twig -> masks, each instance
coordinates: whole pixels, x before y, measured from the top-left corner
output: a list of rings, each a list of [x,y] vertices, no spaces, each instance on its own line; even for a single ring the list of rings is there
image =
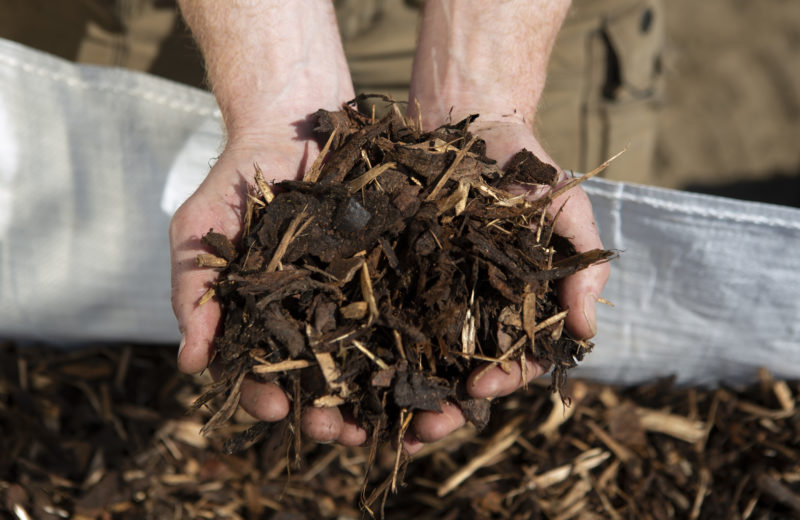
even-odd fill
[[[759,490],[782,504],[795,511],[795,513],[800,514],[800,496],[792,491],[789,487],[784,485],[778,480],[765,473],[760,473],[756,479],[756,483]]]
[[[396,163],[390,162],[372,168],[359,177],[351,181],[348,186],[350,193],[354,193],[362,189],[370,182],[375,179],[388,170],[396,167]]]
[[[690,520],[695,520],[699,518],[701,509],[708,489],[708,485],[711,478],[710,471],[706,468],[701,468],[699,472],[700,480],[697,493],[689,516]]]
[[[577,406],[564,407],[560,396],[556,393],[552,393],[550,399],[552,403],[552,407],[549,416],[545,420],[537,429],[537,433],[542,433],[545,437],[550,438],[557,432],[559,427],[570,419],[575,412]],[[586,385],[579,381],[575,383],[572,391],[574,402],[580,402],[586,395],[588,390]]]
[[[295,360],[290,359],[275,363],[267,363],[256,365],[251,368],[251,371],[256,374],[265,374],[286,371],[295,370],[309,367],[315,365],[314,362],[306,360]]]
[[[530,478],[529,478],[522,488],[529,490],[546,488],[564,481],[572,474],[587,472],[601,464],[610,457],[610,453],[599,448],[594,448],[583,453],[577,457],[572,463],[560,466],[544,473]]]
[[[437,182],[430,194],[426,197],[426,201],[430,201],[435,200],[438,194],[455,171],[455,169],[465,156],[477,139],[477,137],[473,137],[466,146],[459,151],[452,163]]]
[[[291,243],[305,228],[313,220],[313,216],[304,221],[307,215],[305,207],[301,212],[294,217],[280,241],[265,271],[268,272],[274,272],[278,267],[286,251]]]
[[[504,353],[498,358],[482,368],[480,370],[475,376],[473,382],[476,383],[492,368],[497,364],[506,361],[526,343],[527,336],[523,335]]]
[[[303,178],[303,181],[312,183],[317,181],[321,172],[323,162],[337,133],[337,129],[334,128],[326,143],[315,160],[311,167],[306,173]]]
[[[641,426],[646,430],[665,434],[689,443],[695,443],[704,438],[706,434],[705,424],[701,421],[691,420],[683,416],[644,408],[637,408],[636,411]]]
[[[344,446],[334,446],[328,453],[323,456],[312,465],[300,478],[304,482],[309,482],[313,479],[328,466],[339,456],[341,455],[344,450]]]
[[[352,344],[359,350],[363,353],[371,360],[376,363],[377,366],[383,370],[389,369],[389,367],[383,360],[378,357],[363,345],[360,341],[356,340],[352,340]]]
[[[397,479],[399,471],[402,453],[404,448],[403,439],[412,419],[415,413],[409,412],[404,407],[400,414],[400,421],[401,426],[398,431],[397,446],[394,465],[391,482],[391,491],[396,494],[397,488]]]
[[[377,303],[374,296],[373,289],[368,267],[367,262],[361,263],[361,287],[363,296],[368,305],[370,316],[369,323],[371,324],[379,314]]]
[[[200,430],[201,435],[206,435],[210,432],[223,426],[233,415],[238,405],[241,392],[241,385],[246,374],[246,370],[242,370],[236,378],[223,405]]]
[[[395,329],[392,330],[395,341],[396,348],[397,348],[402,359],[407,361],[407,357],[405,351],[402,341],[402,337],[398,331]]]
[[[332,355],[327,352],[320,352],[314,351],[314,355],[316,358],[325,379],[329,386],[341,397],[346,398],[349,394],[349,387],[346,382],[340,381],[341,372],[334,361]]]
[[[472,459],[458,471],[449,477],[437,490],[437,496],[442,497],[446,495],[456,488],[476,471],[487,464],[498,455],[513,445],[521,434],[521,430],[519,427],[524,418],[523,414],[514,418],[490,438],[486,442],[480,453]]]
[[[602,442],[624,463],[627,464],[636,457],[634,453],[624,446],[615,440],[598,425],[593,421],[587,418],[586,423],[590,429],[598,438]]]

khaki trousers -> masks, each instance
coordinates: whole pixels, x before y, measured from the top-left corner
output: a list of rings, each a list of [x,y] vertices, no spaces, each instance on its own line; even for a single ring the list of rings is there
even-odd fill
[[[535,122],[535,130],[544,147],[562,167],[581,172],[590,170],[624,148],[629,149],[603,173],[606,178],[648,184],[652,183],[658,112],[662,101],[664,81],[661,62],[664,42],[664,14],[661,0],[574,0],[551,56],[547,81]],[[356,91],[386,93],[399,100],[407,99],[419,17],[418,2],[394,0],[340,0],[337,4],[340,27]]]

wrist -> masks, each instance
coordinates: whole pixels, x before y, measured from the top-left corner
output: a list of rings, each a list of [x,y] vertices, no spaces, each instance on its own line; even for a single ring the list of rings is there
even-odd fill
[[[341,103],[355,97],[338,31],[331,0],[230,0],[210,2],[205,0],[180,0],[181,9],[203,53],[209,81],[220,107],[229,136],[237,140],[240,135],[271,133],[274,126],[301,121],[319,108],[337,109]]]
[[[414,88],[413,82],[409,95],[410,101],[408,111],[408,116],[413,119],[417,119],[418,107],[422,114],[423,124],[426,130],[431,130],[444,124],[459,122],[469,116],[476,114],[480,116],[472,124],[473,128],[482,126],[490,122],[517,123],[529,126],[532,122],[535,112],[533,108],[529,110],[523,110],[511,99],[503,99],[475,92],[464,91],[454,92],[440,92],[432,95],[419,88]]]
[[[355,95],[348,76],[340,81],[331,81],[331,78],[315,78],[312,74],[299,77],[282,78],[281,82],[257,89],[251,89],[238,95],[233,91],[224,95],[217,94],[217,98],[223,117],[229,141],[249,141],[268,138],[280,135],[294,139],[309,139],[313,137],[313,122],[309,117],[320,108],[332,111],[339,110],[342,104],[353,99]]]
[[[531,124],[545,82],[547,65],[551,49],[569,6],[569,0],[510,0],[502,3],[476,0],[430,0],[426,4],[412,76],[410,105],[412,113],[416,111],[415,98],[431,125],[445,122],[452,109],[452,119],[473,113],[499,120],[513,119]]]

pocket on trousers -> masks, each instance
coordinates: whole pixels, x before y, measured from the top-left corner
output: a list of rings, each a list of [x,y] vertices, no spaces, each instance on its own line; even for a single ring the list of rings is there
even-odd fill
[[[603,26],[602,33],[608,49],[608,61],[603,96],[610,100],[630,98],[644,98],[660,95],[662,79],[662,57],[665,25],[661,0],[642,0],[630,8],[606,20]]]
[[[661,0],[642,0],[605,19],[599,35],[600,44],[605,47],[605,73],[599,86],[600,90],[590,97],[585,125],[586,139],[585,167],[592,167],[627,147],[627,152],[613,163],[604,174],[606,178],[646,184],[654,183],[652,170],[657,136],[657,116],[662,101],[664,80],[661,60],[664,40],[664,24]]]

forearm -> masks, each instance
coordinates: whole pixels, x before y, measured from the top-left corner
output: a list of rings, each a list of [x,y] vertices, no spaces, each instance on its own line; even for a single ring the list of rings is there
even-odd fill
[[[432,125],[444,122],[452,107],[454,117],[476,112],[496,118],[509,117],[532,122],[545,82],[547,65],[552,47],[570,4],[570,0],[429,0],[426,4],[411,83],[412,113],[415,97]]]
[[[276,119],[293,121],[319,108],[336,109],[340,103],[352,98],[354,94],[336,23],[331,0],[226,0],[179,0],[182,13],[197,40],[206,62],[208,79],[220,106],[230,138],[258,133],[273,124]]]

